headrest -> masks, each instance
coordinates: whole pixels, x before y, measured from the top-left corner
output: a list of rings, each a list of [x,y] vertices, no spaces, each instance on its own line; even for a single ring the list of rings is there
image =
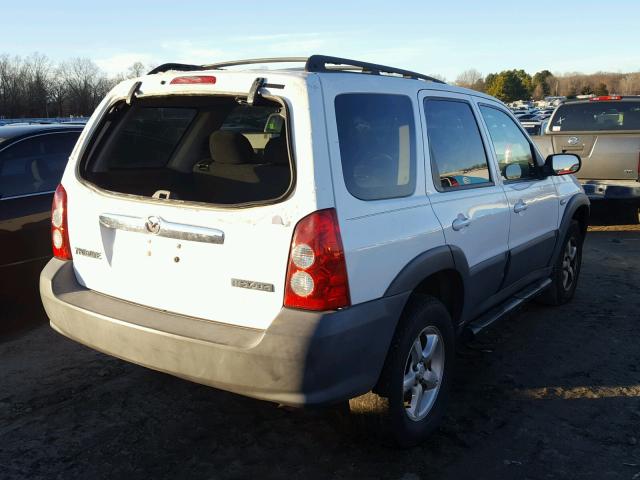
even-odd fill
[[[254,153],[252,146],[248,139],[240,133],[235,132],[218,130],[212,133],[209,138],[209,143],[210,155],[213,161],[220,164],[242,164],[251,163],[253,159]]]
[[[265,146],[263,158],[265,163],[279,165],[289,165],[289,161],[287,145],[286,129],[284,127],[280,136],[270,139],[266,146]]]

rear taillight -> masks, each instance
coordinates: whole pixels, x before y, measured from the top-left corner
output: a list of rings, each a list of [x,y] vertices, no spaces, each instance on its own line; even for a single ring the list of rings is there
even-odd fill
[[[182,76],[180,77],[176,77],[171,80],[170,84],[216,84],[216,76]]]
[[[345,258],[335,209],[328,209],[315,212],[300,220],[295,229],[291,245],[286,280],[284,306],[317,311],[338,309],[350,306],[350,298]]]
[[[51,218],[51,232],[53,252],[54,257],[65,260],[71,260],[72,258],[68,233],[67,210],[67,195],[64,187],[60,184],[56,190],[53,198]]]

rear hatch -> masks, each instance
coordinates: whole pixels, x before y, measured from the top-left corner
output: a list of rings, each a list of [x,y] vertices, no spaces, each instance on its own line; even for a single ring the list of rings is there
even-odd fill
[[[582,167],[577,176],[582,179],[609,180],[636,180],[638,176],[638,164],[640,160],[640,100],[636,99],[602,100],[598,97],[587,102],[565,103],[558,108],[551,119],[549,128],[555,152],[566,152],[579,154],[582,159]]]
[[[96,127],[78,167],[83,186],[69,189],[69,229],[76,275],[81,283],[92,290],[146,306],[203,319],[261,329],[267,327],[281,309],[289,246],[296,218],[296,208],[290,208],[295,175],[289,144],[289,111],[284,102],[262,98],[252,106],[239,96],[182,94],[178,87],[169,95],[145,95],[128,105],[123,101],[113,104]]]

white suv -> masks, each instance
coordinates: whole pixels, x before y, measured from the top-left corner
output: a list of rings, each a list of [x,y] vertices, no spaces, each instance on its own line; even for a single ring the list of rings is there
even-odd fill
[[[166,64],[138,79],[121,83],[100,104],[77,143],[55,196],[52,214],[53,258],[40,275],[41,297],[54,329],[78,342],[138,364],[232,392],[289,405],[325,405],[368,394],[384,404],[380,425],[401,445],[416,444],[433,429],[442,415],[451,381],[456,338],[476,333],[539,294],[550,303],[565,303],[575,292],[590,203],[572,174],[581,166],[576,155],[554,155],[544,161],[506,106],[490,96],[446,84],[424,75],[374,64],[317,55],[307,58],[266,59],[201,66]],[[252,64],[304,61],[304,68],[252,69]]]

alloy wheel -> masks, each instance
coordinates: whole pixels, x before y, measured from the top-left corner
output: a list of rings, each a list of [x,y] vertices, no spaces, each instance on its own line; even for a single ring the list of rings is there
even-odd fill
[[[567,291],[571,289],[577,277],[578,259],[578,245],[575,237],[570,237],[566,245],[563,253],[562,272],[562,282],[564,290]]]
[[[435,403],[443,378],[445,357],[444,344],[440,331],[435,326],[429,326],[422,330],[411,345],[411,349],[405,364],[403,386],[403,395],[405,412],[412,421],[420,421],[426,417]]]

